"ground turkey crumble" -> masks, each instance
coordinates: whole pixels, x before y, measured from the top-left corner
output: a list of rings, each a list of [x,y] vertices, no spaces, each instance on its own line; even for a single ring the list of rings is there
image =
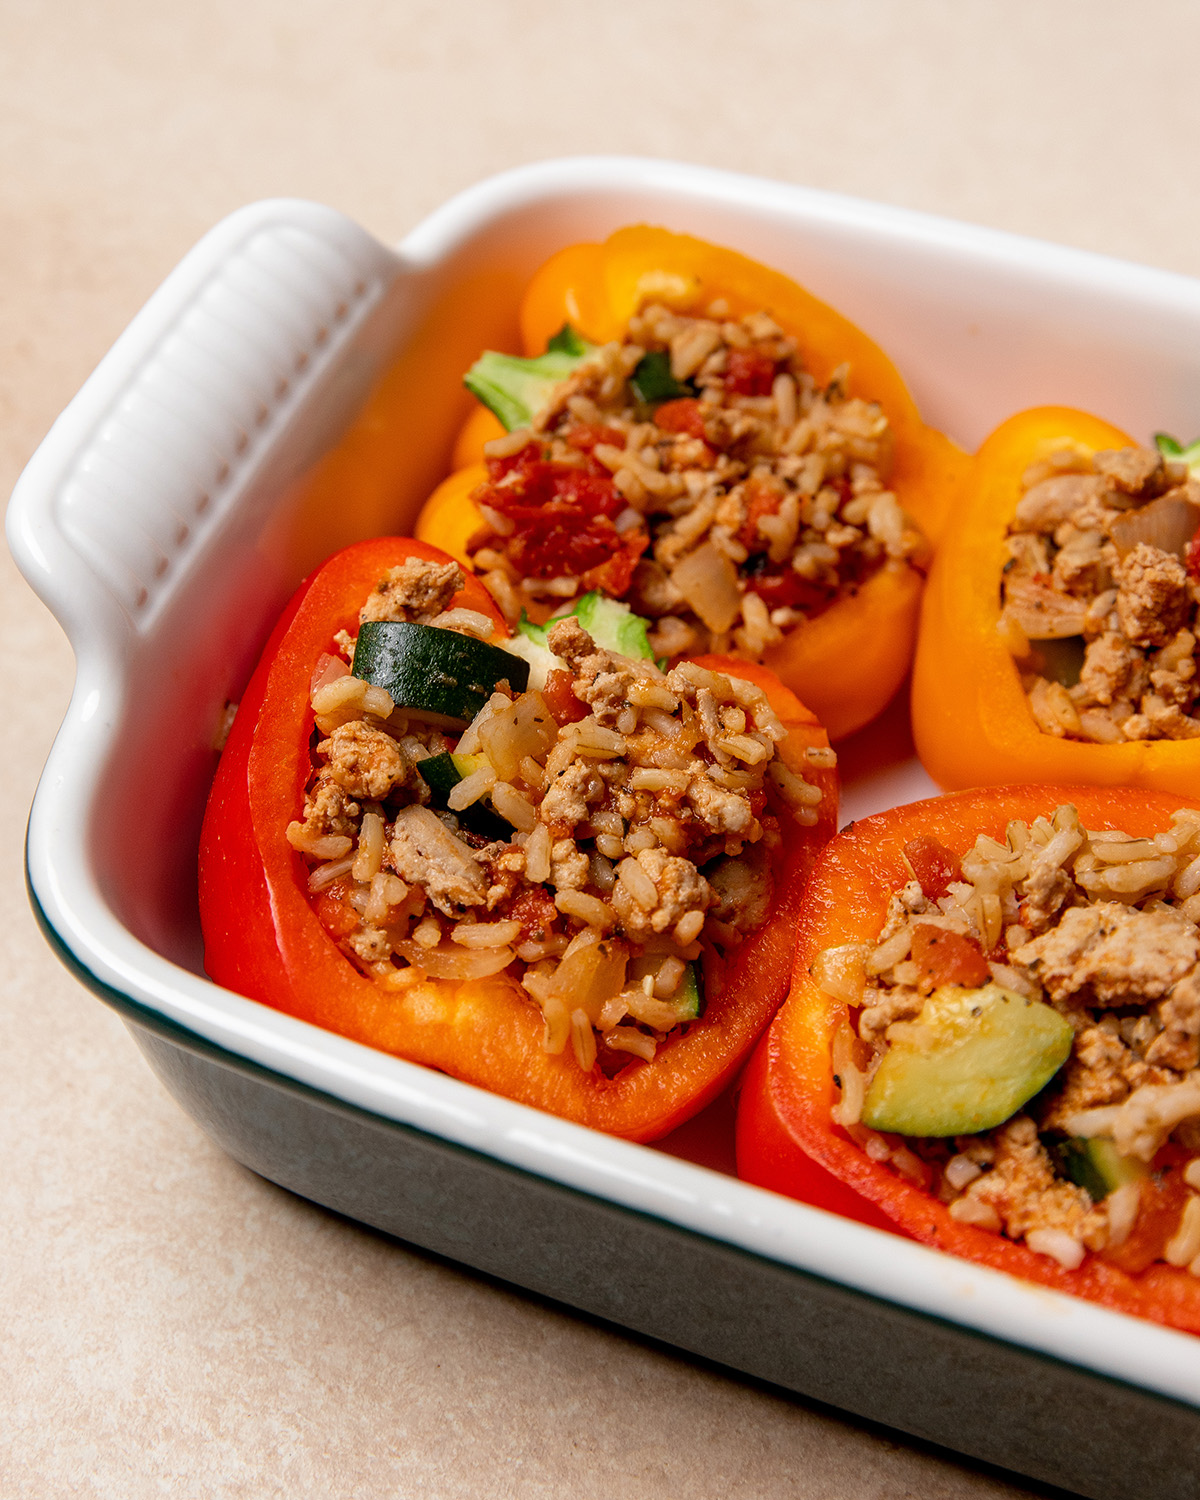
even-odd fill
[[[852,1024],[837,1035],[834,1066],[842,1092],[834,1116],[871,1157],[934,1192],[958,1220],[1009,1236],[1074,1268],[1091,1251],[1135,1273],[1157,1259],[1200,1272],[1200,812],[1179,810],[1169,831],[1149,839],[1083,829],[1074,808],[1063,805],[1048,819],[1010,823],[1003,845],[983,835],[961,862],[940,850],[942,876],[915,878],[892,896],[878,942],[825,950],[813,968],[819,985],[851,1004]],[[976,988],[989,982],[1057,1009],[1075,1032],[1070,1055],[1048,1086],[995,1131],[949,1139],[913,1139],[869,1130],[860,1122],[864,1096],[882,1056],[910,1032],[932,990],[948,982]],[[1104,1141],[1132,1168],[1129,1181],[1093,1199],[1072,1168],[1082,1142]],[[950,936],[961,975],[949,981],[928,940]]]
[[[287,828],[288,842],[310,862],[309,889],[318,916],[352,961],[383,985],[400,988],[420,974],[463,981],[510,971],[543,1013],[547,1051],[572,1050],[581,1067],[612,1073],[636,1059],[650,1060],[666,1037],[696,1016],[690,965],[719,983],[719,957],[762,924],[772,901],[771,855],[781,844],[781,812],[800,824],[814,824],[821,793],[775,754],[784,732],[760,687],[685,662],[670,672],[599,649],[573,617],[554,624],[549,641],[574,678],[556,698],[557,720],[541,692],[515,693],[503,682],[457,742],[395,706],[387,692],[350,675],[355,638],[343,631],[315,668],[312,700],[317,734],[302,816]],[[458,566],[411,560],[387,574],[363,605],[359,620],[409,620],[487,638],[492,623],[482,614],[449,606],[463,579]],[[452,748],[472,768],[436,809],[421,763]],[[472,830],[472,810],[483,804],[506,834],[490,838]],[[833,752],[814,751],[815,762],[828,765]]]
[[[794,627],[825,609],[880,568],[902,568],[925,561],[925,542],[888,487],[894,438],[880,406],[846,394],[847,366],[821,389],[805,371],[797,345],[764,311],[734,319],[719,301],[698,317],[651,304],[633,318],[623,341],[603,346],[560,386],[529,426],[488,445],[489,480],[474,493],[487,524],[468,544],[473,563],[512,624],[526,611],[539,620],[590,588],[624,600],[652,622],[650,639],[656,653],[666,657],[732,650],[756,661]],[[682,394],[655,405],[639,399],[636,371],[649,354],[665,361]]]
[[[1152,449],[1134,448],[1093,453],[1066,448],[1029,468],[1007,541],[1009,555],[1002,586],[1001,633],[1019,665],[1034,719],[1045,734],[1099,743],[1200,737],[1196,659],[1200,563],[1200,483]]]

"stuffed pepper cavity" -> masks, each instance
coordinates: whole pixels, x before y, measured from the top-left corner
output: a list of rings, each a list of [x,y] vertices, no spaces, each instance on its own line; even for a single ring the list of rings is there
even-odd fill
[[[513,654],[506,627],[482,587],[447,556],[419,543],[387,538],[339,553],[302,588],[246,693],[218,770],[201,845],[201,908],[209,973],[232,988],[370,1044],[572,1118],[639,1139],[661,1134],[709,1101],[731,1076],[782,998],[789,972],[797,885],[837,822],[834,757],[813,717],[761,667],[713,656],[671,670],[597,646],[576,613],[553,624],[541,662]]]
[[[932,531],[939,529],[963,457],[940,435],[923,426],[895,370],[861,332],[782,276],[703,242],[644,227],[620,232],[603,245],[573,248],[544,268],[528,291],[523,324],[546,351],[528,359],[486,353],[467,375],[467,384],[508,429],[482,447],[483,465],[452,477],[424,511],[417,534],[456,550],[482,577],[512,626],[526,614],[539,622],[585,591],[600,590],[650,619],[652,649],[667,659],[725,650],[769,665],[813,707],[836,738],[863,724],[882,708],[907,671],[929,542],[914,514]]]
[[[748,1073],[739,1120],[739,1171],[751,1179],[980,1261],[1157,1320],[1200,1332],[1200,810],[1152,793],[1022,787],[963,793],[864,819],[829,845],[806,898],[797,984]]]
[[[1047,407],[1006,421],[981,448],[968,496],[933,569],[924,608],[914,679],[914,731],[920,756],[939,783],[950,787],[1027,778],[1156,786],[1189,794],[1200,776],[1200,683],[1196,672],[1197,612],[1200,601],[1200,486],[1177,443],[1143,448],[1119,431],[1081,413]]]

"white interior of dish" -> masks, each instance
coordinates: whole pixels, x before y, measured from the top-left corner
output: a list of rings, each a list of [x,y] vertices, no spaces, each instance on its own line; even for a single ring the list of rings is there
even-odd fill
[[[1050,401],[1093,409],[1144,439],[1158,427],[1190,440],[1200,423],[1200,283],[1176,276],[821,193],[657,162],[591,159],[547,163],[493,179],[451,201],[391,252],[334,211],[290,201],[253,205],[217,227],[167,280],[60,419],[22,476],[9,511],[9,539],[21,568],[67,630],[78,659],[77,687],[30,816],[29,867],[36,896],[62,942],[100,980],[224,1047],[358,1105],[797,1266],[1185,1399],[1200,1400],[1200,1376],[1191,1339],[1038,1289],[768,1194],[697,1166],[590,1132],[311,1028],[215,987],[203,977],[195,898],[195,842],[214,759],[211,742],[225,700],[237,698],[274,618],[297,581],[336,547],[370,534],[405,531],[443,469],[467,402],[458,377],[483,346],[514,346],[516,305],[527,277],[556,248],[637,221],[657,222],[735,247],[794,276],[863,326],[903,369],[926,418],[970,447],[1013,410]],[[852,818],[933,790],[920,767],[870,730],[853,747],[844,813]],[[330,472],[349,445],[381,441],[363,412],[393,412],[395,472],[387,484],[331,485]]]

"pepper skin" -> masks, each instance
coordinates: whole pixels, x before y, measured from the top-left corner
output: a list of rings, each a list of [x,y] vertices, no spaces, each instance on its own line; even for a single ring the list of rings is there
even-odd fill
[[[996,629],[1000,613],[1000,580],[1007,557],[1004,539],[1019,499],[1021,475],[1031,463],[1065,444],[1081,444],[1093,450],[1132,446],[1135,439],[1100,419],[1070,408],[1048,407],[1021,412],[998,427],[980,448],[959,510],[937,553],[924,596],[912,691],[913,732],[918,754],[933,780],[946,789],[1020,781],[1136,786],[1173,792],[1190,799],[1200,787],[1200,741],[1133,741],[1104,745],[1059,738],[1043,733],[1034,720],[1015,664]]]
[[[849,392],[880,403],[889,419],[896,443],[890,484],[902,505],[935,544],[944,529],[970,459],[945,436],[924,424],[894,364],[859,328],[785,276],[732,251],[659,228],[638,225],[615,232],[605,243],[568,246],[544,265],[528,287],[519,316],[526,354],[543,353],[551,336],[567,321],[595,343],[618,339],[649,288],[656,298],[684,309],[724,296],[734,317],[764,308],[800,340],[808,369],[818,383],[827,382],[841,363],[850,363]],[[902,683],[912,657],[922,580],[919,571],[904,564],[888,567],[768,650],[764,661],[815,712],[836,740],[875,718]],[[459,516],[443,485],[419,518],[415,534],[455,553],[458,540],[470,536],[480,520]],[[461,434],[454,458],[460,463],[481,461],[483,443],[498,427],[474,416]],[[452,477],[458,502],[468,503],[469,489]]]
[[[791,970],[799,892],[819,849],[836,828],[836,772],[808,768],[804,748],[828,743],[812,715],[762,669],[712,658],[714,668],[738,672],[768,686],[772,704],[789,728],[784,757],[826,792],[816,828],[799,828],[784,817],[772,912],[761,930],[742,944],[726,967],[723,992],[711,993],[702,1018],[663,1046],[652,1064],[632,1064],[612,1079],[581,1071],[572,1057],[544,1053],[542,1016],[510,976],[458,984],[420,976],[401,990],[386,990],[357,970],[322,926],[306,894],[307,865],[285,840],[286,825],[300,814],[310,767],[310,686],[314,665],[340,628],[356,630],[359,607],[385,570],[412,556],[445,561],[445,554],[416,540],[385,538],[357,544],[337,554],[301,585],[277,626],[243,697],[216,775],[202,830],[199,873],[206,970],[217,983],[318,1026],[570,1119],[635,1139],[655,1139],[700,1110],[729,1083],[782,1000]],[[455,602],[493,615],[500,636],[508,634],[481,584],[470,575]]]
[[[1135,1276],[1092,1254],[1074,1271],[1003,1236],[952,1219],[946,1205],[868,1157],[830,1117],[836,1098],[831,1057],[833,1034],[847,1017],[847,1006],[820,991],[808,972],[818,953],[833,945],[874,940],[883,926],[889,893],[913,878],[902,854],[905,843],[929,835],[961,858],[982,832],[1002,841],[1008,821],[1047,815],[1060,803],[1074,803],[1086,827],[1122,829],[1135,836],[1149,836],[1166,828],[1182,799],[1155,792],[1087,787],[1017,786],[975,789],[901,807],[853,823],[829,844],[819,861],[801,906],[801,932],[792,991],[747,1069],[742,1086],[737,1126],[738,1172],[746,1180],[858,1221],[898,1232],[962,1257],[1169,1326],[1200,1332],[1200,1280],[1185,1270],[1158,1262]]]

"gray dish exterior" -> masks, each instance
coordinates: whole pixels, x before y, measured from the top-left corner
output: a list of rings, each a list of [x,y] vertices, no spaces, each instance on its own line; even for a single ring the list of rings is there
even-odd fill
[[[46,938],[67,967],[120,1015],[150,1066],[175,1100],[224,1151],[262,1177],[329,1209],[448,1259],[774,1385],[998,1467],[1097,1500],[1196,1500],[1200,1412],[1186,1405],[848,1288],[555,1182],[340,1101],[216,1046],[106,985],[77,962],[50,925],[31,888],[29,897]],[[615,1267],[653,1265],[653,1279],[621,1274]]]

